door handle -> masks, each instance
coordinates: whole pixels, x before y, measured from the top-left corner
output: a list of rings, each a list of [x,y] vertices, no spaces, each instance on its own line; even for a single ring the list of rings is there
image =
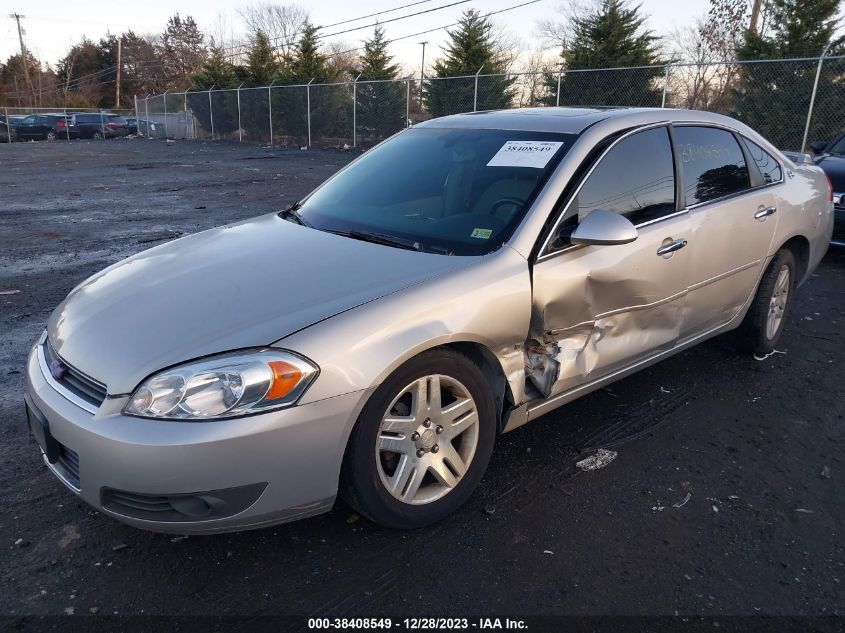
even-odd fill
[[[755,213],[754,218],[762,221],[767,217],[774,214],[778,210],[773,205],[769,207],[761,208]]]
[[[669,255],[685,247],[688,243],[686,239],[681,239],[666,244],[657,249],[656,253],[660,256],[664,256]]]

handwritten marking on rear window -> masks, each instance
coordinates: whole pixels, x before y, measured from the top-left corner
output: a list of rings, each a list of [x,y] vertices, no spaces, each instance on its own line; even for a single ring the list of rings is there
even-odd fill
[[[562,142],[531,141],[507,141],[486,165],[490,167],[515,167],[544,168],[562,145]]]
[[[682,159],[682,162],[687,163],[698,161],[711,160],[722,160],[729,159],[731,155],[730,150],[727,146],[713,143],[709,144],[678,144],[677,147]]]

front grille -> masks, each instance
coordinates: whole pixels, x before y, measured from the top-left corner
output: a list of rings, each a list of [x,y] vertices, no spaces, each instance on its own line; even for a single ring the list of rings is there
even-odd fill
[[[54,381],[78,397],[93,405],[99,407],[105,400],[107,393],[106,387],[83,373],[66,362],[57,354],[48,338],[44,344],[44,356],[48,369],[51,373]],[[59,365],[63,371],[59,372],[59,377],[52,373],[52,366]]]
[[[66,479],[76,488],[80,488],[79,475],[79,458],[77,453],[65,446],[61,445],[60,451],[57,463],[64,471]]]

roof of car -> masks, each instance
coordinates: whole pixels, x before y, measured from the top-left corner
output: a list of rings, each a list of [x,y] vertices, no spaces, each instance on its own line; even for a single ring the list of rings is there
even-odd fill
[[[452,115],[417,124],[415,127],[435,127],[518,130],[523,131],[552,132],[578,134],[596,123],[613,118],[621,125],[630,120],[631,125],[640,125],[650,122],[671,121],[695,121],[738,125],[736,121],[722,115],[707,112],[666,108],[601,107],[585,108],[563,107],[540,107],[489,111]]]

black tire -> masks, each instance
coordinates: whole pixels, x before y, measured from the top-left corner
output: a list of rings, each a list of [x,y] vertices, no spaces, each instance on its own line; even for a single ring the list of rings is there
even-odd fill
[[[103,140],[104,136],[103,135],[100,131],[94,131],[91,138],[94,140]]]
[[[766,355],[773,351],[781,336],[788,317],[791,305],[795,282],[795,259],[791,249],[781,249],[775,255],[765,272],[746,316],[738,332],[740,347],[757,355]],[[768,331],[769,311],[776,285],[780,272],[785,266],[789,272],[786,301],[779,324],[772,335]]]
[[[480,481],[488,465],[495,441],[496,421],[494,398],[486,380],[477,366],[465,356],[452,350],[440,349],[422,353],[398,369],[377,388],[361,412],[349,440],[342,469],[340,492],[349,505],[376,523],[395,529],[411,529],[423,527],[438,522],[454,512],[467,501]],[[419,379],[434,374],[444,375],[459,381],[467,390],[474,400],[478,414],[478,437],[475,452],[463,476],[445,496],[421,505],[414,505],[401,501],[390,494],[380,478],[375,449],[383,417],[390,405],[406,386]]]
[[[57,134],[53,131],[48,131],[45,135],[45,139],[48,141],[52,142],[56,140],[57,138]]]

